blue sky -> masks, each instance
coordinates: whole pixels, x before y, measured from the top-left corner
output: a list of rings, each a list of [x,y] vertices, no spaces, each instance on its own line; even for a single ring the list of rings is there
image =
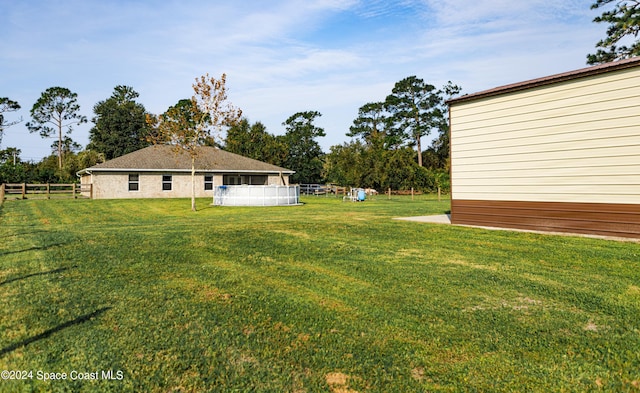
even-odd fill
[[[383,100],[397,81],[413,74],[438,87],[450,80],[468,93],[584,67],[587,53],[595,52],[594,44],[605,36],[606,26],[591,22],[602,10],[590,10],[591,0],[473,0],[241,0],[235,1],[197,0],[32,0],[28,1],[0,0],[0,96],[20,102],[21,112],[5,114],[8,121],[24,117],[24,122],[6,129],[0,148],[19,147],[24,159],[38,160],[50,153],[53,140],[30,134],[24,125],[30,119],[29,110],[44,90],[57,85],[77,92],[82,114],[92,119],[94,104],[109,97],[117,85],[132,86],[140,95],[139,100],[151,113],[161,113],[181,99],[191,97],[194,78],[208,73],[214,77],[226,72],[230,101],[241,109],[251,122],[261,121],[272,134],[284,134],[282,123],[295,112],[313,110],[323,113],[317,122],[328,134],[319,141],[325,151],[350,139],[345,135],[363,104]],[[72,139],[85,146],[92,122],[74,128]]]

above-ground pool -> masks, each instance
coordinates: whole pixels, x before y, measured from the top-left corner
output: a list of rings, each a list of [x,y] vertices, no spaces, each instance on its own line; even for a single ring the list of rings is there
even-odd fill
[[[296,205],[300,204],[299,200],[300,190],[299,186],[283,186],[271,185],[267,186],[251,185],[225,185],[215,187],[214,192],[214,205],[221,206],[273,206]]]

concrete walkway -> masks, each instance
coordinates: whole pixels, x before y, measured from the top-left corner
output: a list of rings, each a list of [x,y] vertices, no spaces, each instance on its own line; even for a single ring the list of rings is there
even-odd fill
[[[559,232],[546,231],[528,230],[512,228],[493,227],[481,226],[467,225],[457,224],[460,226],[485,229],[490,230],[509,231],[533,233],[548,235],[574,236],[610,240],[614,240],[618,241],[640,243],[640,239],[623,237],[617,237],[596,235]],[[451,224],[451,218],[450,214],[445,214],[443,215],[420,216],[410,217],[398,217],[393,219],[400,220],[428,223],[445,224]]]
[[[443,215],[420,216],[410,217],[405,217],[393,218],[399,220],[412,221],[430,223],[451,224],[450,214],[445,214]]]

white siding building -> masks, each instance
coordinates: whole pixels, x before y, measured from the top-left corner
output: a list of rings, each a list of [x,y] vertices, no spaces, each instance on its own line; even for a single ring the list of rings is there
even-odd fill
[[[640,58],[634,58],[515,84],[460,97],[450,101],[452,208],[452,223],[634,237],[640,237]]]

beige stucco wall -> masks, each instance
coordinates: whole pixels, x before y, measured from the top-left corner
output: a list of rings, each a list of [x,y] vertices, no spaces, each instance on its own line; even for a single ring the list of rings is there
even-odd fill
[[[187,173],[158,173],[138,172],[139,176],[139,191],[128,191],[129,177],[129,173],[111,172],[94,172],[92,176],[93,178],[93,193],[95,199],[112,198],[160,198],[191,197],[191,176]],[[213,196],[213,191],[204,191],[204,176],[198,173],[195,178],[196,183],[196,197]],[[162,191],[162,175],[172,175],[172,190],[168,191]]]
[[[270,185],[284,185],[288,186],[289,184],[289,176],[287,175],[282,175],[282,177],[279,175],[269,175],[268,178],[267,184]]]
[[[93,183],[93,199],[134,198],[168,198],[191,197],[191,186],[191,173],[151,172],[94,172],[90,175],[83,175],[80,182],[84,184]],[[204,190],[204,174],[200,173],[196,173],[195,177],[196,197],[213,197],[213,190]],[[139,191],[128,191],[129,177],[129,173],[135,173],[139,174]],[[172,175],[172,188],[169,192],[162,189],[162,175]],[[213,183],[214,187],[223,184],[223,174],[213,174]],[[269,184],[275,184],[282,185],[282,181],[278,175],[269,177]],[[285,184],[288,184],[288,175],[284,175]]]
[[[84,173],[80,178],[80,183],[83,187],[81,187],[82,193],[81,191],[81,195],[88,198],[92,197],[92,191],[88,191],[89,189],[88,187],[84,187],[86,185],[88,185],[92,183],[92,178],[90,174],[89,174]]]
[[[450,108],[451,120],[452,199],[573,202],[640,203],[640,66],[636,68],[613,72],[467,102],[454,103]]]

